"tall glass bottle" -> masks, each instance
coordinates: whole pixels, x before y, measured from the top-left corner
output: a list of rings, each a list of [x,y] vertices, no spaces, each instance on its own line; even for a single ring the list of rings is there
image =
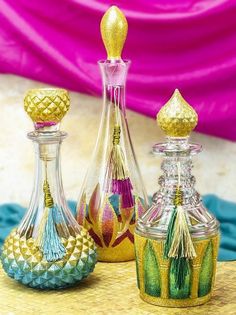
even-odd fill
[[[161,306],[176,307],[182,307],[198,305],[207,302],[211,297],[215,276],[219,237],[219,225],[216,219],[204,206],[199,194],[194,187],[195,179],[191,173],[192,165],[191,157],[201,151],[201,145],[189,143],[189,134],[197,123],[197,114],[182,97],[177,89],[170,100],[160,111],[157,117],[158,123],[167,136],[167,142],[154,145],[154,152],[163,155],[162,169],[164,173],[159,179],[160,189],[155,195],[152,205],[138,221],[135,233],[135,240],[138,283],[141,297],[147,302]]]
[[[79,198],[77,209],[77,221],[88,229],[97,246],[98,254],[98,260],[103,261],[125,261],[134,259],[134,229],[137,218],[146,210],[147,200],[145,191],[135,156],[131,140],[126,116],[125,99],[125,94],[126,76],[130,62],[121,60],[121,53],[127,33],[127,21],[123,14],[117,7],[113,6],[106,12],[101,22],[101,32],[108,56],[107,60],[99,62],[103,80],[103,96],[104,102],[102,116],[96,146],[93,153],[92,160],[85,179]]]
[[[93,271],[96,261],[95,245],[87,231],[76,222],[66,203],[62,183],[60,167],[60,144],[66,138],[66,133],[59,130],[60,121],[69,109],[69,96],[66,90],[58,89],[40,89],[29,91],[25,98],[25,110],[34,122],[35,130],[27,135],[33,141],[35,146],[36,162],[34,187],[28,210],[18,228],[13,230],[4,243],[1,257],[3,268],[9,276],[28,286],[41,289],[55,289],[70,286],[79,281]]]

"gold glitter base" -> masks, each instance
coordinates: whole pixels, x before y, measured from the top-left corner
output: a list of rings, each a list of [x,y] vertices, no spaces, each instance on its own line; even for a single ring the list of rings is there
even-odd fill
[[[93,240],[85,229],[81,227],[80,233],[73,236],[72,235],[67,239],[61,237],[61,241],[66,251],[64,257],[55,261],[46,261],[43,254],[36,244],[34,238],[25,239],[27,237],[22,236],[14,229],[6,239],[4,243],[1,258],[2,265],[8,275],[22,283],[31,287],[39,289],[53,289],[62,288],[73,285],[93,271],[96,261],[96,248]]]
[[[164,259],[163,254],[164,248],[164,244],[163,240],[158,240],[150,239],[135,233],[135,245],[137,268],[138,280],[140,288],[140,295],[143,300],[149,303],[156,305],[170,307],[184,307],[200,305],[208,301],[211,297],[215,278],[219,239],[219,235],[215,235],[206,239],[196,240],[193,242],[197,256],[191,261],[191,271],[190,290],[189,297],[184,296],[178,298],[170,296],[171,280],[170,281],[171,263],[170,259]],[[203,268],[209,265],[208,260],[205,264],[205,259],[210,259],[212,271],[212,275],[209,290],[204,296],[199,296],[199,288],[203,281],[207,281],[210,275],[209,267]],[[147,293],[146,288],[148,284],[153,291],[153,285],[159,285],[160,292],[154,296]],[[210,245],[212,249],[212,257],[206,254]],[[149,258],[150,266],[145,270],[145,264]],[[146,274],[148,269],[149,275]]]
[[[208,295],[201,297],[193,299],[192,298],[184,299],[165,299],[161,298],[153,297],[143,292],[144,293],[140,293],[140,296],[144,301],[149,303],[155,305],[163,307],[170,307],[174,308],[179,307],[189,307],[201,305],[207,302],[211,299],[212,293],[209,293]]]
[[[98,260],[98,261],[109,262],[122,262],[127,261],[134,260],[135,256],[134,247],[134,245],[128,238],[123,240],[120,244],[115,247],[101,247],[97,246]]]

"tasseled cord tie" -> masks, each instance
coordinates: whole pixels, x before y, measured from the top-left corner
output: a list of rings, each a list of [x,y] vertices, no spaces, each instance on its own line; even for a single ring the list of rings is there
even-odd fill
[[[43,216],[40,223],[38,236],[36,241],[36,245],[40,248],[46,261],[56,261],[61,259],[66,255],[66,250],[61,241],[56,229],[55,222],[57,222],[57,210],[54,206],[53,198],[52,198],[48,181],[46,179],[43,186],[45,207]]]
[[[115,125],[114,127],[113,136],[113,145],[119,145],[120,143],[120,137],[121,129],[119,125]]]
[[[174,273],[175,277],[175,284],[177,289],[182,289],[185,284],[185,279],[189,272],[189,260],[193,259],[196,255],[192,240],[187,223],[184,209],[182,206],[182,192],[178,185],[176,192],[174,202],[175,206],[172,213],[168,227],[166,240],[164,247],[164,257],[167,259],[171,259],[172,269]]]
[[[119,125],[115,125],[113,133],[113,146],[110,157],[109,168],[111,173],[112,179],[112,189],[111,189],[113,194],[119,194],[121,197],[121,208],[130,208],[134,206],[134,199],[132,193],[133,188],[129,177],[125,162],[124,154],[120,145],[120,137],[121,129]]]

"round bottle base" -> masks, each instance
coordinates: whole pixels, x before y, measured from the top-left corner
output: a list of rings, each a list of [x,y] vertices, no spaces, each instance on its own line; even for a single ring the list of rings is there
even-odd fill
[[[97,260],[94,242],[86,231],[81,228],[81,234],[75,237],[71,236],[67,239],[62,239],[62,242],[66,250],[66,255],[60,260],[49,262],[44,259],[43,255],[39,249],[35,244],[35,240],[32,238],[27,239],[19,235],[15,229],[12,232],[7,238],[4,244],[1,256],[1,260],[3,268],[8,275],[8,276],[29,287],[37,289],[60,289],[72,286],[88,276],[93,270]]]
[[[136,264],[137,268],[137,280],[141,298],[145,301],[152,304],[165,307],[187,307],[200,305],[206,303],[211,297],[215,278],[217,258],[219,239],[219,235],[217,234],[205,239],[195,240],[193,242],[196,252],[196,257],[189,262],[188,274],[186,275],[183,287],[179,289],[176,286],[175,273],[173,267],[173,261],[170,259],[165,259],[163,254],[164,248],[164,244],[163,240],[156,240],[139,235],[136,231],[135,236]]]

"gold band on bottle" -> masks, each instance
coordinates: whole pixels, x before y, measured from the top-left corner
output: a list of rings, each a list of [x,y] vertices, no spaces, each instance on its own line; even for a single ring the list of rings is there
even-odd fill
[[[172,307],[183,307],[199,305],[208,301],[211,297],[215,278],[217,258],[219,242],[219,234],[203,240],[195,240],[193,242],[197,255],[192,261],[190,265],[191,272],[190,281],[190,295],[186,298],[170,298],[170,268],[171,260],[163,258],[163,250],[164,242],[146,238],[135,233],[135,248],[137,264],[137,273],[140,292],[140,295],[142,299],[149,303],[161,306]],[[148,287],[147,279],[148,279],[145,267],[148,251],[151,248],[146,246],[151,246],[153,258],[158,270],[158,277],[149,275],[155,281],[154,285],[157,284],[160,289],[159,296],[153,296],[147,293],[147,285]],[[212,245],[212,257],[210,261],[212,268],[212,274],[209,292],[202,296],[199,296],[199,286],[204,284],[200,278],[204,276],[206,278],[210,276],[208,273],[204,272],[203,268],[208,269],[204,259],[208,245]],[[155,268],[154,263],[151,268]],[[149,272],[151,272],[149,268]]]

